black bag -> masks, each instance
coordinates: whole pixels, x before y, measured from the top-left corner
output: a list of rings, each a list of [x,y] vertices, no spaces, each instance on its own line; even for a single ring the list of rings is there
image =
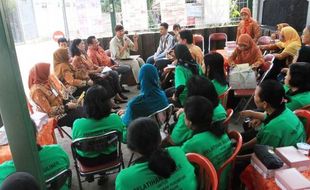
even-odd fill
[[[113,80],[111,76],[110,77],[109,72],[105,73],[95,73],[89,74],[90,79],[94,82],[94,84],[100,85],[104,87],[108,94],[108,97],[111,98],[115,96],[116,94],[116,93],[113,87]]]
[[[274,151],[270,151],[269,147],[266,145],[262,145],[256,144],[254,147],[254,152],[258,159],[265,165],[267,169],[277,169],[282,167],[283,165],[283,161],[273,153],[272,152]]]

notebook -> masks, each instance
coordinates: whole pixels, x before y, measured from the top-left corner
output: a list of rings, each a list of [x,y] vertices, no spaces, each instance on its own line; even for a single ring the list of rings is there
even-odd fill
[[[309,190],[310,188],[310,180],[309,180],[305,177],[297,170],[294,168],[288,168],[290,169],[286,169],[278,171],[275,172],[275,181],[278,186],[283,190],[283,189],[288,190]]]

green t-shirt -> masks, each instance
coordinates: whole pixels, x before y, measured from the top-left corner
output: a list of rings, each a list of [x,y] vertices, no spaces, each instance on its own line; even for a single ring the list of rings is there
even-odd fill
[[[43,171],[44,179],[46,180],[54,176],[60,172],[64,170],[69,168],[70,166],[69,158],[66,152],[58,145],[46,145],[48,146],[43,146],[41,150],[39,152],[39,157],[41,165]],[[16,172],[15,166],[13,160],[5,162],[4,163],[0,165],[0,187],[6,178],[6,177]],[[66,185],[61,188],[61,190],[67,190],[69,189],[67,185]]]
[[[212,79],[212,82],[215,88],[217,93],[219,96],[223,94],[227,91],[228,87],[227,83],[226,85],[223,85],[219,83],[219,82],[214,79],[213,81]]]
[[[175,145],[180,145],[188,139],[192,137],[193,133],[193,131],[188,128],[185,123],[185,112],[181,113],[175,126],[170,136],[171,140],[173,141]],[[213,114],[213,116],[212,120],[214,121],[218,121],[225,120],[226,118],[226,112],[222,105],[221,104],[217,104],[219,105],[214,109]]]
[[[267,124],[266,125],[262,125],[257,135],[257,143],[259,144],[268,145],[274,147],[292,146],[296,145],[296,143],[300,142],[304,142],[306,137],[303,125],[299,119],[292,111],[287,108],[280,114],[280,115],[273,119]]]
[[[193,137],[188,140],[183,144],[182,148],[185,153],[191,153],[189,152],[201,154],[206,157],[211,161],[217,171],[223,163],[231,156],[232,152],[232,147],[231,142],[229,138],[226,133],[224,134],[220,137],[214,136],[211,132],[207,131],[205,132],[199,133],[194,135]],[[220,189],[227,189],[229,173],[229,167],[227,167],[223,172],[221,175],[220,182]]]
[[[102,120],[98,120],[87,118],[83,118],[75,120],[73,124],[72,136],[72,140],[74,140],[80,138],[94,136],[101,135],[113,130],[120,131],[118,132],[123,133],[124,124],[122,122],[121,118],[116,114],[110,114],[109,116],[101,119]],[[101,154],[105,154],[107,155],[115,151],[116,151],[116,146],[111,145],[111,146],[106,148],[103,152],[85,152],[78,150],[77,151],[78,154],[83,157],[93,158],[98,156]]]
[[[305,92],[301,93],[291,96],[287,94],[287,95],[290,99],[290,101],[286,103],[287,108],[288,108],[293,111],[294,111],[308,105],[310,105],[310,91]]]
[[[188,69],[182,66],[178,65],[175,70],[175,87],[177,88],[179,86],[184,85],[185,87],[183,91],[179,96],[179,98],[181,105],[184,105],[187,95],[188,91],[186,84],[188,80],[192,77],[193,73]],[[199,75],[203,75],[203,72],[200,66],[198,65],[197,65],[199,68]]]
[[[157,175],[152,171],[148,167],[148,162],[137,163],[130,167],[122,170],[118,175],[115,182],[116,186],[116,190],[141,190],[145,189],[150,190],[197,190],[197,183],[194,168],[191,164],[187,159],[184,152],[178,147],[171,147],[167,149],[168,153],[175,162],[177,167],[176,171],[167,179],[161,177]]]

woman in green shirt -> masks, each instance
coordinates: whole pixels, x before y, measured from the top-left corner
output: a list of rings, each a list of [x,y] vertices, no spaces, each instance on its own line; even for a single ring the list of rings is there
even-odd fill
[[[129,149],[130,149],[142,156],[135,160],[133,165],[121,171],[116,178],[116,190],[136,190],[141,189],[156,190],[160,189],[171,190],[197,190],[197,184],[194,168],[187,159],[183,151],[178,147],[173,147],[165,149],[160,148],[161,138],[159,129],[156,123],[151,118],[140,118],[133,121],[128,128],[128,140],[127,144]]]
[[[44,179],[46,180],[56,175],[62,171],[69,168],[70,166],[69,158],[67,154],[61,146],[57,145],[49,145],[43,146],[37,145],[39,156],[40,164],[42,168],[43,174]],[[15,163],[14,165],[13,159],[9,161],[5,162],[0,165],[0,186],[1,188],[3,182],[7,177],[16,172]],[[66,184],[60,189],[63,190],[67,190],[69,189],[67,184]],[[33,124],[34,128],[34,131],[36,131],[35,124]]]
[[[80,138],[95,136],[104,134],[110,131],[115,130],[122,133],[124,124],[122,122],[120,117],[116,114],[111,114],[111,106],[112,106],[110,98],[103,86],[95,85],[87,90],[84,102],[84,109],[88,117],[75,120],[73,124],[72,136],[72,140]],[[116,158],[117,154],[117,148],[115,145],[111,145],[101,152],[86,152],[77,150],[77,157],[80,162],[84,165],[89,167],[105,163],[110,161]]]
[[[285,78],[285,84],[288,88],[286,93],[286,97],[288,98],[286,105],[290,110],[294,111],[308,105],[310,105],[310,64],[305,62],[296,62],[298,63],[291,64]]]
[[[266,145],[274,147],[293,146],[297,143],[305,141],[305,133],[303,125],[298,118],[290,109],[286,108],[284,100],[285,94],[284,88],[281,84],[276,81],[268,80],[263,82],[256,88],[254,98],[255,103],[258,109],[261,109],[265,111],[265,113],[257,112],[249,110],[243,111],[240,114],[243,116],[249,117],[257,120],[256,127],[262,123],[258,132],[257,136],[248,142],[243,144],[242,150],[252,149],[255,144],[259,144]]]
[[[202,96],[206,98],[211,101],[214,109],[213,110],[213,115],[212,119],[214,122],[217,121],[224,121],[226,118],[226,111],[219,101],[218,96],[218,95],[213,84],[210,80],[203,76],[194,76],[188,81],[187,85],[188,91],[188,97],[194,96],[194,95],[198,96]],[[168,141],[169,144],[176,145],[181,145],[188,139],[192,137],[192,131],[187,128],[185,122],[185,116],[183,110],[181,110],[180,112],[179,110],[179,115],[177,123],[174,128],[170,136],[164,141]]]
[[[226,78],[224,70],[224,59],[222,55],[218,53],[214,52],[210,53],[208,53],[204,58],[204,62],[206,66],[206,76],[211,80],[215,87],[216,91],[219,96],[226,92],[228,88],[228,83],[226,80]]]
[[[225,128],[221,122],[213,122],[212,124],[213,108],[212,103],[204,97],[200,96],[191,96],[186,101],[184,110],[185,112],[185,122],[188,128],[193,131],[194,135],[183,144],[182,148],[186,154],[191,152],[200,154],[208,158],[212,163],[217,171],[223,163],[231,156],[232,152],[232,147],[231,142],[228,136],[225,132]],[[228,181],[228,173],[227,167],[222,174],[220,178],[219,189],[227,189]]]
[[[202,75],[203,73],[201,68],[200,67],[192,57],[190,52],[186,45],[185,45],[180,44],[175,47],[175,54],[177,61],[177,65],[175,69],[175,86],[176,90],[174,95],[173,96],[173,100],[175,101],[179,100],[179,103],[183,106],[186,99],[188,90],[186,86],[187,81],[194,75]]]

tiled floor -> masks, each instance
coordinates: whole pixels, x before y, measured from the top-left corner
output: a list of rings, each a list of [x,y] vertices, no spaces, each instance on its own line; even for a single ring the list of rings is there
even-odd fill
[[[59,132],[56,132],[58,143],[62,145],[62,146],[68,154],[70,158],[71,167],[70,165],[70,167],[73,173],[72,180],[72,190],[78,190],[78,184],[77,177],[74,166],[73,167],[73,162],[70,145],[71,145],[71,140],[68,138],[61,138],[58,133]],[[114,186],[116,174],[114,175],[109,176],[107,181],[104,185],[100,186],[97,185],[97,181],[90,183],[87,182],[83,183],[83,189],[88,190],[111,190],[115,189],[115,184]],[[232,121],[229,127],[236,130],[240,131],[241,130],[240,126],[240,121],[236,121],[238,120],[238,116],[235,114],[232,119]],[[130,158],[131,154],[130,150],[128,150],[127,146],[123,144],[122,147],[123,155],[125,163],[126,167]],[[135,86],[131,87],[127,87],[129,88],[131,92],[130,93],[126,93],[126,97],[127,96],[130,98],[138,94],[138,92]],[[66,130],[71,134],[71,129],[67,128]],[[122,108],[125,108],[126,104],[121,104]]]

